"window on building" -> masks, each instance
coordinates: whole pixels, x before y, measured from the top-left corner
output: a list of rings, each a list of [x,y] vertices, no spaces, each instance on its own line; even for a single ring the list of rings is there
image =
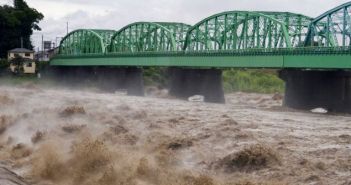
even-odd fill
[[[27,67],[32,67],[32,62],[28,62],[30,63],[27,63]]]
[[[25,56],[28,57],[30,56],[30,53],[25,53]]]

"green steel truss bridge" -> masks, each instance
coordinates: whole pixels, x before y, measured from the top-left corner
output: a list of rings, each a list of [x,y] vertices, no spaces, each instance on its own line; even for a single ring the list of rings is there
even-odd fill
[[[223,12],[206,18],[193,26],[182,23],[152,22],[137,22],[126,26],[118,31],[108,30],[81,29],[71,32],[61,41],[58,55],[49,63],[53,66],[149,66],[209,68],[224,68],[228,67],[253,68],[276,68],[280,69],[289,68],[312,69],[351,69],[351,1],[328,11],[316,18],[288,12],[268,12],[234,11]]]

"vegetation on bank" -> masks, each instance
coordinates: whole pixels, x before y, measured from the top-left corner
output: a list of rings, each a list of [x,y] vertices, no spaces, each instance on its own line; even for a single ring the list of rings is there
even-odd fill
[[[0,59],[0,68],[7,68],[9,65],[8,61],[5,59]]]
[[[169,77],[167,68],[149,67],[151,68],[145,68],[143,72],[144,74],[144,82],[146,86],[157,86],[163,88],[167,88],[168,81]]]
[[[240,92],[267,93],[284,93],[284,83],[278,76],[277,71],[272,70],[233,69],[229,70],[223,70],[223,84],[225,93]],[[144,81],[146,86],[156,86],[162,88],[167,88],[168,84],[169,76],[167,72],[167,68],[145,68],[144,71]],[[38,83],[43,84],[52,83],[50,82],[42,82],[47,80],[42,80],[37,78],[37,76],[33,75],[14,76],[10,75],[3,75],[0,79],[0,84],[6,84],[19,85],[27,83],[38,84]],[[41,68],[41,72],[44,76],[45,67],[48,65],[42,64],[38,66]],[[4,68],[0,68],[0,70]]]
[[[1,76],[0,80],[0,84],[11,85],[15,85],[13,86],[27,84],[29,83],[32,84],[38,84],[40,80],[36,76],[32,75],[19,76],[15,76],[10,74],[11,75]]]
[[[251,70],[239,69],[232,69],[230,70],[224,70],[223,75],[223,84],[225,92],[229,93],[234,92],[245,92],[268,93],[284,93],[284,81],[278,77],[278,72],[274,70],[257,70],[249,69]]]
[[[4,59],[0,59],[0,76],[1,76],[5,75],[8,69],[9,65],[8,61]]]
[[[284,83],[278,76],[277,71],[273,70],[264,70],[242,69],[231,69],[223,71],[223,84],[225,93],[240,92],[244,92],[267,93],[284,93]],[[169,78],[167,74],[167,68],[148,68],[144,70],[144,81],[146,86],[156,86],[160,87],[167,88],[167,82]]]
[[[37,75],[31,74],[26,74],[16,75],[11,72],[10,71],[9,66],[9,62],[6,60],[0,60],[0,84],[11,85],[16,85],[37,84],[54,85],[54,84],[51,80],[47,79],[43,80],[44,79],[39,79]],[[48,62],[38,62],[37,65],[37,69],[42,72],[45,72],[45,68],[49,67],[48,66]]]

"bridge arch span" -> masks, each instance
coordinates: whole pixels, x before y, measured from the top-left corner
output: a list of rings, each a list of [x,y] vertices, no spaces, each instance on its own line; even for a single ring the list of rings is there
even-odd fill
[[[332,9],[319,16],[312,21],[305,44],[308,46],[319,46],[328,47],[347,46],[351,46],[351,2],[348,2]]]
[[[109,50],[111,53],[122,52],[131,52],[154,51],[178,51],[182,50],[186,36],[187,31],[191,26],[186,24],[180,23],[156,22],[137,22],[126,26],[115,33],[111,41],[111,44]]]
[[[62,39],[60,43],[59,49],[59,53],[63,55],[72,55],[93,54],[103,54],[105,53],[107,48],[110,43],[111,38],[115,31],[111,30],[84,29],[79,29],[71,32]]]
[[[287,48],[302,45],[307,34],[308,28],[312,18],[303,15],[286,12],[261,12],[239,11],[230,11],[213,15],[199,22],[188,31],[186,42],[183,49],[188,51],[197,50],[228,50],[254,48]]]

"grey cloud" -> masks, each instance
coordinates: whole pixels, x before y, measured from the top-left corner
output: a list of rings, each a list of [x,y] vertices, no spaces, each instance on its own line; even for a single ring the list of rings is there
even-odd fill
[[[46,19],[40,24],[43,30],[42,32],[36,32],[33,38],[36,46],[40,45],[41,34],[45,35],[46,40],[55,40],[56,36],[61,36],[65,35],[66,25],[66,21],[68,21],[70,30],[82,28],[94,28],[118,30],[128,24],[139,21],[154,21],[177,22],[182,22],[190,24],[194,24],[199,21],[209,16],[223,11],[234,10],[242,10],[287,11],[304,14],[313,17],[315,17],[332,8],[343,3],[348,2],[348,0],[323,0],[322,4],[320,0],[245,0],[238,1],[230,0],[160,0],[137,1],[129,0],[63,0],[59,1],[51,0],[44,0],[47,2],[58,2],[67,4],[67,6],[74,5],[78,8],[74,13],[68,13],[65,17],[58,19],[50,15],[45,15]],[[96,15],[91,9],[85,9],[87,6],[92,7],[96,7],[96,10],[105,13]],[[27,0],[29,3],[33,1],[45,1],[43,0]],[[64,10],[51,10],[54,11],[66,11]],[[80,4],[85,5],[80,7]]]

